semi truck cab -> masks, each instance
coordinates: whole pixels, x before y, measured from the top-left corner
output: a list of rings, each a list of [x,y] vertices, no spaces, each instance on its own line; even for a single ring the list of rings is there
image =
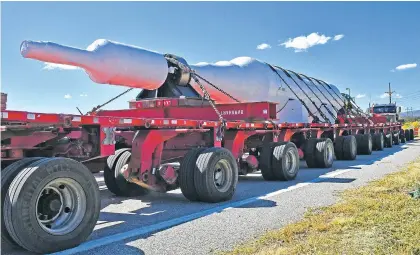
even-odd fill
[[[389,122],[401,122],[399,114],[401,113],[401,106],[397,106],[395,102],[390,104],[373,104],[371,108],[370,109],[370,113],[380,115],[386,117],[388,123]]]

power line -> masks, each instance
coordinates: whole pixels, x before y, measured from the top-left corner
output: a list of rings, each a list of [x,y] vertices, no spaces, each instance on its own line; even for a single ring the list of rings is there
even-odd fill
[[[403,97],[406,98],[412,98],[410,97],[420,96],[420,91],[416,91],[418,92],[414,92],[409,95]]]

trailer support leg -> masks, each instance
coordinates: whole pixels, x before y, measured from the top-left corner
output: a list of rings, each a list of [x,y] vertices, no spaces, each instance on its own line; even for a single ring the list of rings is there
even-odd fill
[[[247,138],[257,133],[258,132],[253,130],[239,131],[234,130],[236,131],[230,130],[225,132],[225,137],[224,135],[225,140],[224,147],[225,148],[231,151],[233,155],[236,160],[243,154],[244,145]]]

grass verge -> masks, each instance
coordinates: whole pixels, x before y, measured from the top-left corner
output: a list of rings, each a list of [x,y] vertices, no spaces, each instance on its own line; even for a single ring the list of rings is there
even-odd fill
[[[340,194],[340,202],[331,206],[309,211],[301,221],[286,226],[279,230],[268,232],[257,240],[237,247],[232,251],[222,254],[229,255],[238,254],[242,255],[251,254],[259,254],[263,255],[274,254],[411,254],[420,255],[420,199],[414,199],[406,193],[420,187],[420,157],[404,167],[402,171],[388,175],[377,181],[372,182],[365,186],[356,189],[346,190]]]

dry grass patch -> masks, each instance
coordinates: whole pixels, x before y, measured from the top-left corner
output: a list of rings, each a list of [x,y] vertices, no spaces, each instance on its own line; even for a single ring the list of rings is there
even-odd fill
[[[337,204],[330,206],[308,211],[303,220],[286,226],[279,230],[269,232],[255,241],[237,247],[232,251],[223,254],[227,255],[240,254],[240,255],[253,254],[267,255],[272,254],[399,254],[407,254],[420,255],[420,199],[414,199],[406,193],[420,186],[420,158],[408,164],[402,171],[388,175],[382,179],[370,183],[363,187],[345,191],[340,194],[341,200]]]

